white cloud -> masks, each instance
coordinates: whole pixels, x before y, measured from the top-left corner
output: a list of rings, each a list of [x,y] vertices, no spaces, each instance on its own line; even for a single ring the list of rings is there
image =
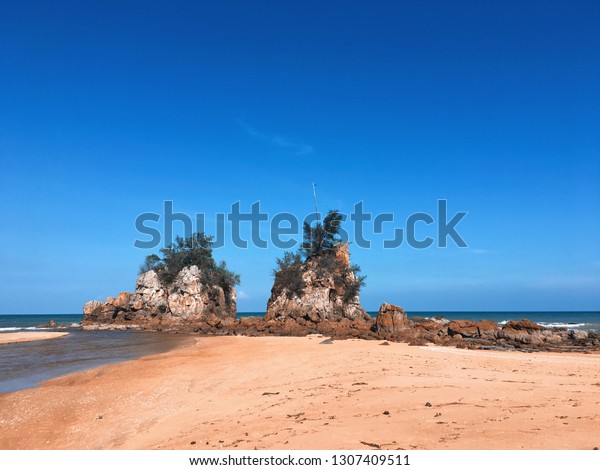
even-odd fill
[[[239,299],[249,299],[250,297],[246,292],[242,291],[238,291],[236,294],[236,297]]]
[[[247,135],[258,141],[272,146],[290,150],[297,156],[310,154],[314,151],[313,147],[304,143],[293,142],[282,136],[274,134],[266,134],[258,131],[243,121],[239,120],[237,122]]]

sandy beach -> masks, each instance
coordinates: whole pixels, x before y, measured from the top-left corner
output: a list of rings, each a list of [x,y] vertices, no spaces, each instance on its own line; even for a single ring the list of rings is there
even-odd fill
[[[5,344],[19,343],[26,342],[46,340],[60,338],[68,335],[70,333],[64,332],[16,332],[12,333],[4,333],[0,334],[0,345]]]
[[[48,381],[39,388],[0,395],[0,449],[496,449],[592,449],[600,445],[600,355],[479,351],[434,347],[418,347],[377,341],[349,340],[323,344],[320,336],[300,338],[282,337],[200,337],[193,346],[114,365],[105,366]]]

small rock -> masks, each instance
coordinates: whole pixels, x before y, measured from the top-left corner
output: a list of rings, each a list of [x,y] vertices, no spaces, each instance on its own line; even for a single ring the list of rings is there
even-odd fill
[[[333,344],[333,343],[332,339],[327,339],[323,341],[318,344]]]
[[[378,344],[384,346],[389,346],[390,344],[389,342],[385,341],[385,342]]]
[[[386,410],[386,411],[383,412],[384,415],[390,415],[390,412]]]
[[[190,445],[196,445],[196,441],[192,441],[191,440]]]
[[[428,402],[424,405],[427,407],[432,407],[432,404],[429,402]]]

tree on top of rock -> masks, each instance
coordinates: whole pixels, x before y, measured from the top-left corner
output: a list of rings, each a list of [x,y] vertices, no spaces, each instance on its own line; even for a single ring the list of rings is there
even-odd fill
[[[226,294],[236,285],[240,283],[240,276],[227,268],[225,261],[217,264],[212,255],[213,238],[202,233],[194,233],[190,237],[184,238],[178,236],[174,243],[160,250],[162,258],[155,254],[147,256],[144,263],[140,266],[140,273],[154,270],[163,284],[171,285],[181,270],[186,267],[197,266],[201,274],[203,283],[208,286],[221,286]]]
[[[342,257],[338,256],[338,249],[344,244],[340,234],[343,217],[337,210],[330,210],[322,222],[316,222],[313,226],[305,222],[303,228],[303,241],[296,253],[286,252],[283,257],[276,260],[277,266],[273,273],[275,278],[274,288],[277,293],[286,289],[288,297],[302,296],[305,287],[302,272],[309,263],[319,277],[333,276],[335,285],[345,292],[344,297],[346,301],[357,295],[361,287],[365,285],[366,276],[359,275],[360,269],[358,265],[349,265]]]
[[[342,240],[339,234],[343,217],[337,210],[330,210],[324,219],[322,225],[319,221],[312,227],[308,222],[304,222],[303,231],[303,241],[301,249],[306,260],[317,257],[328,251],[332,251]]]

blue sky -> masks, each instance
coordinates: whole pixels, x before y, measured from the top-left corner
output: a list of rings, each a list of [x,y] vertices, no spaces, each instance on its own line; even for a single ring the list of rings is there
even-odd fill
[[[149,252],[135,248],[134,219],[142,212],[161,212],[164,200],[172,200],[176,211],[212,215],[228,211],[237,200],[246,211],[255,200],[271,215],[284,210],[302,217],[312,210],[312,181],[318,182],[319,206],[349,212],[358,200],[372,213],[392,212],[399,228],[413,211],[435,213],[438,199],[447,199],[450,212],[469,211],[458,227],[469,248],[382,249],[382,237],[375,238],[371,249],[352,248],[352,256],[368,277],[361,302],[370,311],[386,300],[410,310],[600,310],[600,4],[594,1],[460,2],[433,1],[367,2],[56,2],[4,2],[0,19],[0,298],[0,313],[78,313],[84,301],[133,289],[138,267]],[[242,275],[238,311],[263,311],[270,292],[276,247],[238,249],[228,244],[214,253]],[[422,226],[423,237],[435,230]]]

